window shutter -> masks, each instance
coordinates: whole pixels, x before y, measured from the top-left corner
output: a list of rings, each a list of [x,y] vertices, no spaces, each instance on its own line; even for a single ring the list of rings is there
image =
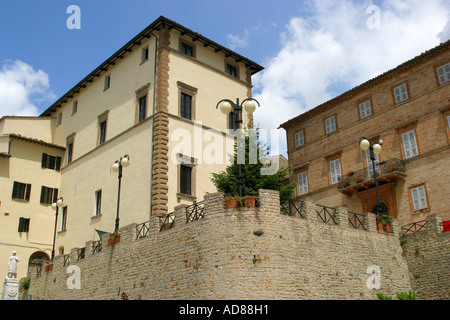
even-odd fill
[[[58,198],[58,188],[54,188],[53,191],[53,198],[52,203],[56,203]]]
[[[20,217],[19,220],[18,232],[28,232],[29,230],[29,224],[30,220],[31,219],[27,218]]]
[[[44,153],[42,155],[42,161],[41,166],[42,168],[46,168],[47,159],[47,155],[48,154]]]
[[[40,203],[45,203],[46,187],[44,186],[41,187],[41,192]]]
[[[61,163],[61,157],[57,156],[59,157],[56,157],[56,161],[55,168],[56,171],[60,171]]]
[[[31,184],[27,184],[26,186],[25,199],[27,201],[29,201],[30,197],[31,189]]]

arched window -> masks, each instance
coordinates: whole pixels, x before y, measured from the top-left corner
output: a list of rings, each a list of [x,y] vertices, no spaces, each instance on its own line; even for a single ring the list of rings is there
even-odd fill
[[[28,264],[28,268],[27,275],[28,277],[32,275],[32,274],[36,274],[37,269],[41,268],[44,262],[49,261],[50,261],[50,257],[46,253],[41,251],[37,251],[32,254],[29,259]]]

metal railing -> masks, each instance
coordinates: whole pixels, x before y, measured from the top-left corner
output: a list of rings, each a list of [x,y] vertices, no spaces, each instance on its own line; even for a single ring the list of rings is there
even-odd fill
[[[366,226],[366,222],[367,216],[368,215],[359,213],[348,212],[348,220],[351,226],[356,229],[363,228],[361,229],[367,230]]]
[[[296,216],[297,212],[301,218],[305,218],[303,211],[304,205],[303,207],[304,201],[296,199],[290,199],[281,205],[280,209],[281,213],[290,216]]]
[[[336,216],[336,209],[334,208],[320,205],[316,205],[316,206],[322,208],[319,210],[316,209],[316,211],[318,215],[324,223],[329,223],[327,222],[333,221],[333,223],[337,225]]]
[[[85,248],[81,248],[77,249],[77,260],[80,260],[85,258]]]
[[[410,234],[424,230],[427,230],[427,220],[424,220],[409,224],[408,224],[403,227],[404,229],[404,233],[405,235]]]
[[[450,220],[446,221],[442,221],[441,226],[442,224],[443,230],[442,232],[450,232]]]
[[[166,230],[168,230],[174,227],[175,218],[174,213],[170,213],[164,216],[158,217],[159,219],[160,228],[159,232]]]
[[[367,168],[354,172],[350,172],[346,175],[339,178],[339,182],[337,186],[340,189],[344,189],[348,187],[353,184],[358,184],[365,181],[369,180],[373,180],[373,169],[369,168],[368,170]],[[406,171],[405,162],[406,161],[394,158],[375,164],[376,168],[376,176],[381,177],[389,174],[395,172],[405,173]]]
[[[150,221],[149,221],[136,225],[136,240],[139,239],[143,238],[148,236],[150,229]]]
[[[204,201],[202,201],[193,204],[187,207],[186,208],[186,223],[187,223],[204,218]]]
[[[92,243],[92,252],[93,254],[96,253],[100,252],[102,249],[102,240],[99,240]]]
[[[63,256],[64,261],[63,262],[63,266],[69,265],[70,263],[70,258],[71,260],[70,255],[71,254],[68,254]]]

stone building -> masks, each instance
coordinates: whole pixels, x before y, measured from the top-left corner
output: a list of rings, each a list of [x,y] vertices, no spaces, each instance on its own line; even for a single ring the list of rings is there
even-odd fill
[[[440,215],[443,220],[450,220],[449,201],[450,188],[449,184],[450,172],[447,167],[450,154],[450,41],[436,47],[300,115],[280,125],[286,130],[289,163],[293,171],[291,179],[297,182],[296,196],[331,206],[342,206],[353,212],[373,212],[377,201],[372,165],[369,153],[360,148],[360,138],[364,137],[375,142],[382,140],[382,151],[375,158],[380,200],[386,213],[406,223],[422,221],[432,214]]]
[[[14,117],[15,126],[0,126],[1,143],[0,158],[2,165],[1,187],[2,219],[14,221],[1,224],[1,235],[12,234],[5,241],[16,247],[18,216],[29,217],[32,211],[39,215],[43,220],[31,219],[29,229],[37,232],[45,245],[40,250],[49,254],[53,240],[55,213],[49,204],[39,203],[41,185],[59,192],[50,202],[62,197],[63,203],[59,210],[56,239],[56,255],[62,254],[71,248],[83,245],[86,241],[98,239],[98,231],[112,232],[115,227],[118,197],[118,174],[112,171],[112,164],[127,154],[131,164],[122,171],[120,204],[120,226],[171,212],[175,206],[192,204],[215,188],[210,180],[212,172],[223,171],[228,164],[228,151],[232,152],[234,138],[228,134],[233,113],[227,116],[215,108],[221,99],[245,99],[252,96],[251,76],[263,69],[260,65],[177,23],[161,16],[117,51],[43,112],[39,117],[31,118]],[[21,143],[29,154],[30,163],[20,162],[16,154],[7,151],[8,137],[24,136],[28,139],[14,139],[12,146]],[[21,202],[11,198],[15,179],[20,182],[32,185],[30,200]],[[58,160],[58,169],[48,174],[55,181],[47,182],[47,170],[40,169],[44,152]],[[14,163],[18,166],[17,170],[28,169],[22,173],[27,177],[15,178]],[[16,248],[19,257],[28,260],[27,254]],[[243,111],[244,123],[253,117]],[[13,117],[7,117],[2,123],[10,123]],[[19,269],[19,277],[25,276],[24,269]],[[26,269],[26,262],[18,265]],[[9,177],[5,167],[10,166]],[[9,211],[9,217],[3,216]]]

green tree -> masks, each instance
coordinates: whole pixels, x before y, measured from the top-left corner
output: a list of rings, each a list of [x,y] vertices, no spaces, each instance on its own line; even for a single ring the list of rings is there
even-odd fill
[[[256,193],[260,189],[267,189],[279,191],[280,195],[280,202],[283,203],[292,198],[293,192],[295,188],[295,182],[288,183],[289,167],[280,167],[274,174],[263,174],[262,169],[266,168],[271,164],[266,164],[260,159],[266,159],[270,154],[270,146],[263,144],[260,140],[260,133],[258,128],[254,129],[250,128],[245,131],[246,134],[242,134],[240,139],[236,139],[234,147],[234,153],[230,162],[233,163],[224,170],[218,173],[213,173],[211,181],[216,186],[217,190],[226,194],[239,193],[236,187],[238,184],[237,177],[239,172],[238,157],[242,164],[241,171],[244,178],[245,186],[248,192],[244,191],[244,196],[250,193]],[[250,141],[256,141],[256,145],[251,146]],[[245,150],[239,153],[241,156],[238,155],[238,150]]]

